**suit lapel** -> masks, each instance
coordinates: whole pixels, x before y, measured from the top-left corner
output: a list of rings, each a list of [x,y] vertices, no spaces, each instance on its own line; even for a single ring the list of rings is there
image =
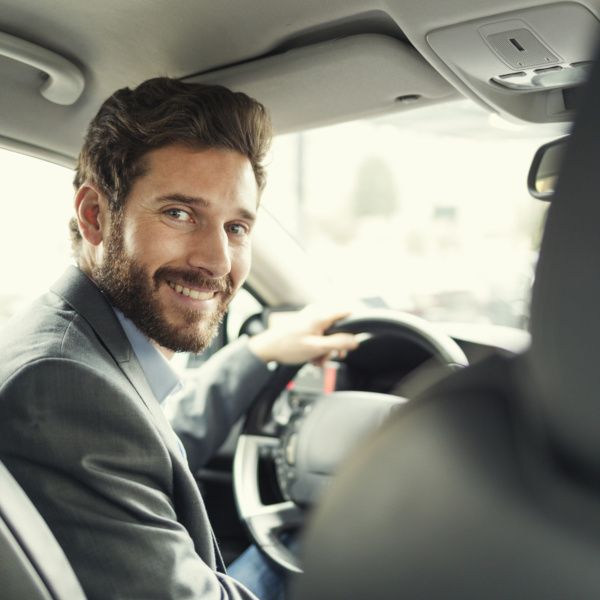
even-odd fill
[[[63,276],[51,289],[70,305],[93,329],[101,343],[115,360],[142,400],[160,427],[161,433],[167,432],[171,429],[168,425],[166,419],[147,382],[145,375],[121,326],[109,302],[92,281],[81,271],[75,267],[70,267]],[[169,442],[173,443],[176,448],[172,430],[167,437]]]
[[[181,452],[178,439],[148,384],[142,368],[109,302],[92,281],[78,268],[71,266],[50,289],[71,306],[91,327],[104,347],[117,363],[151,414],[153,421],[169,450],[174,461],[179,464],[181,470],[189,480],[188,483],[197,496],[196,501],[200,518],[204,523],[200,529],[205,531],[203,536],[200,530],[194,541],[202,547],[197,549],[212,567],[216,564],[223,570],[223,564],[203,501],[185,458]],[[207,539],[206,532],[210,532],[211,539]]]

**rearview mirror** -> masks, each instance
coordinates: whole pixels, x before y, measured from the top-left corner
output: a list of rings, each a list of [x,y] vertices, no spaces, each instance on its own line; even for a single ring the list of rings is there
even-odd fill
[[[566,136],[542,145],[537,151],[534,157],[529,171],[528,180],[528,189],[531,195],[536,198],[546,200],[550,200],[554,193],[563,156],[569,136]]]

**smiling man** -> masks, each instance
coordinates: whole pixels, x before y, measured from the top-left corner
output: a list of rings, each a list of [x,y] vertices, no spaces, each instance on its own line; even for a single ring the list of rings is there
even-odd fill
[[[71,267],[47,294],[6,326],[0,344],[0,457],[27,493],[56,536],[90,599],[253,598],[245,586],[226,575],[204,506],[181,445],[159,406],[179,385],[166,359],[177,351],[201,352],[213,337],[233,295],[243,283],[250,269],[250,240],[265,176],[262,164],[272,133],[264,107],[246,96],[223,88],[156,78],[133,89],[120,89],[103,104],[88,130],[76,171],[75,217],[70,227],[78,267]],[[356,347],[352,335],[322,336],[339,314],[312,318],[284,332],[270,331],[227,348],[218,370],[208,374],[196,390],[206,411],[218,416],[207,422],[205,453],[215,447],[268,378],[267,361],[302,362]]]
[[[76,200],[80,230],[88,243],[81,258],[81,266],[120,310],[161,347],[174,351],[198,352],[205,348],[214,335],[232,297],[246,278],[250,267],[250,236],[255,219],[258,201],[257,185],[249,159],[235,151],[220,149],[199,150],[180,145],[171,145],[149,152],[144,158],[145,174],[134,181],[123,211],[111,223],[109,236],[104,245],[100,216],[107,208],[97,187],[89,183],[80,187]]]
[[[157,79],[145,83],[134,92],[122,90],[109,99],[91,125],[80,158],[76,181],[78,188],[75,201],[78,224],[72,228],[76,239],[80,236],[88,243],[77,244],[80,268],[92,278],[118,309],[161,347],[173,351],[201,351],[212,338],[231,298],[245,280],[250,267],[250,238],[265,177],[262,161],[270,143],[270,123],[263,106],[242,94],[235,94],[216,86],[185,85],[171,80]],[[160,96],[171,91],[169,109]],[[194,112],[194,101],[204,103],[202,112]],[[114,139],[106,135],[109,118]],[[121,172],[119,164],[128,164]],[[129,101],[126,111],[121,107]]]

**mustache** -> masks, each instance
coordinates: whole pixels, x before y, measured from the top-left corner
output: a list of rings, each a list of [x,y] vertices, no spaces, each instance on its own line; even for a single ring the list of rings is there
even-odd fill
[[[216,292],[220,292],[226,295],[231,295],[233,292],[233,283],[229,274],[220,278],[212,278],[206,277],[197,271],[193,270],[177,269],[169,267],[160,267],[154,274],[155,289],[158,289],[160,281],[169,281],[188,284],[193,287],[198,287]]]

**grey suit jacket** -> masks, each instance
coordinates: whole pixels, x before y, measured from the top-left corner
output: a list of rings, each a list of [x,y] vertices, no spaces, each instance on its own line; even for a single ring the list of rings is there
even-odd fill
[[[265,364],[247,348],[247,338],[242,337],[214,354],[192,374],[188,374],[183,390],[169,398],[163,406],[171,424],[186,448],[189,466],[193,473],[206,464],[225,440],[235,422],[245,413],[269,380],[272,374]]]
[[[172,429],[151,392],[125,334],[106,299],[85,275],[73,266],[49,292],[4,328],[0,342],[0,457],[39,510],[60,543],[90,599],[188,599],[253,598],[252,594],[225,574],[201,497]]]

